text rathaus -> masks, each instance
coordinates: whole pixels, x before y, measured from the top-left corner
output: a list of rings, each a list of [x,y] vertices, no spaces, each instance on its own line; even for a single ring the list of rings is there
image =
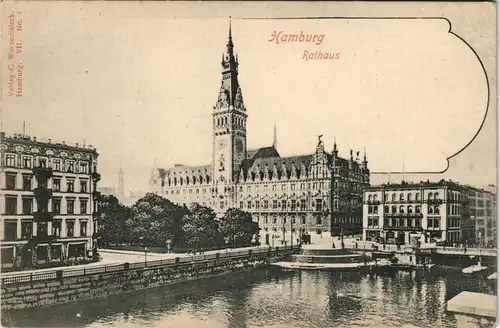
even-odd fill
[[[320,135],[316,148],[312,154],[296,156],[283,157],[278,154],[275,129],[273,146],[254,149],[248,149],[246,123],[248,116],[238,79],[238,58],[234,53],[230,27],[226,52],[222,56],[222,82],[217,101],[213,109],[213,121],[212,164],[200,166],[177,165],[168,169],[154,169],[150,182],[151,191],[159,194],[175,203],[188,205],[196,203],[213,208],[218,215],[222,215],[228,208],[236,208],[250,212],[265,234],[282,235],[291,233],[298,235],[302,233],[339,235],[341,233],[362,233],[362,202],[363,189],[369,186],[370,176],[366,154],[360,160],[358,151],[355,159],[351,149],[349,159],[339,157],[336,142],[331,152],[326,152]]]

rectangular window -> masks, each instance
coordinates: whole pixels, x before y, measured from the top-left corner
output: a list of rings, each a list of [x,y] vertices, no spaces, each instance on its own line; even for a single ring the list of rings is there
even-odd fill
[[[32,190],[32,176],[30,175],[23,175],[23,190],[28,191]]]
[[[284,183],[282,186],[282,191],[286,191],[287,189],[287,187]]]
[[[273,224],[277,224],[277,219],[274,215],[273,220]]]
[[[12,241],[17,239],[17,221],[13,221],[7,220],[8,221],[4,221],[4,240],[8,241]]]
[[[294,211],[296,210],[296,200],[291,200],[291,210]]]
[[[53,162],[53,169],[57,171],[61,171],[61,160],[57,159],[54,159]]]
[[[6,173],[6,189],[11,190],[15,190],[16,188],[16,179],[17,175],[16,174],[12,174]]]
[[[305,199],[301,199],[300,202],[300,210],[302,211],[306,211],[306,201]]]
[[[87,225],[88,227],[87,221],[81,221],[80,224],[80,236],[87,236]]]
[[[260,187],[259,186],[255,186],[255,192],[259,193],[258,192],[260,191]]]
[[[60,220],[54,220],[52,223],[52,235],[55,236],[60,237],[61,235],[61,229],[62,221]]]
[[[240,201],[239,205],[240,203],[240,209],[243,209],[244,208],[244,204],[243,201]]]
[[[84,200],[80,200],[80,214],[88,214],[87,210],[87,206],[88,202],[85,198]]]
[[[71,172],[70,173],[74,172],[74,162],[72,161],[68,161],[67,164],[67,172]]]
[[[66,223],[67,233],[67,237],[74,237],[74,231],[75,221],[73,220],[67,220]]]
[[[17,197],[6,197],[5,200],[5,214],[9,215],[13,215],[17,214]]]
[[[264,185],[264,191],[268,191],[268,185]]]
[[[221,200],[219,206],[220,204],[220,209],[223,209],[224,207],[224,202],[222,201]]]
[[[315,204],[316,206],[316,211],[322,211],[322,207],[323,203],[321,199],[317,199]]]
[[[47,159],[43,158],[39,158],[41,159],[38,159],[38,167],[43,168],[47,168]]]
[[[281,207],[284,211],[285,210],[287,206],[285,205],[287,205],[286,202],[287,204],[286,200],[282,200],[281,203]]]
[[[272,191],[276,191],[277,189],[277,185],[273,185],[272,187]]]
[[[8,154],[6,156],[6,166],[11,167],[16,167],[16,155]]]
[[[59,198],[53,198],[52,201],[52,210],[54,214],[60,214],[61,212],[61,199]]]
[[[74,214],[74,200],[70,200],[68,199],[66,200],[67,206],[67,214]]]
[[[53,182],[53,191],[57,192],[61,190],[61,180],[59,179],[54,179]]]
[[[89,183],[85,180],[80,180],[80,182],[81,190],[79,190],[83,193],[87,193],[87,183]]]
[[[24,198],[22,199],[23,205],[23,214],[27,215],[32,214],[33,210],[33,199],[29,198]]]
[[[22,159],[22,167],[25,168],[32,168],[32,157],[27,156],[23,156]]]
[[[249,201],[247,203],[247,208],[250,209],[252,208],[252,203],[253,202]]]
[[[88,167],[87,163],[80,163],[80,173],[85,174],[89,173],[88,172]]]
[[[22,221],[21,224],[21,233],[22,239],[28,239],[32,238],[33,229],[33,225],[32,222],[28,221]]]
[[[261,202],[257,201],[255,203],[255,207],[258,211],[260,208],[260,203]]]
[[[273,209],[277,209],[278,205],[278,204],[277,200],[273,200]]]
[[[67,192],[74,192],[74,180],[67,180]]]
[[[268,209],[269,207],[269,202],[270,201],[266,200],[264,202],[264,209]]]

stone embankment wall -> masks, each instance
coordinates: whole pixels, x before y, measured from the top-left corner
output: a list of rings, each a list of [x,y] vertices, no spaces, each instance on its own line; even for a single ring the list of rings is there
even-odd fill
[[[45,306],[85,299],[91,299],[136,290],[155,287],[210,276],[227,273],[248,268],[265,266],[269,263],[291,253],[290,251],[270,252],[262,254],[225,258],[220,258],[212,260],[173,264],[153,267],[131,268],[126,264],[124,270],[104,273],[88,274],[75,277],[65,277],[59,276],[58,278],[38,281],[30,281],[6,285],[2,285],[1,292],[1,307],[3,311]]]

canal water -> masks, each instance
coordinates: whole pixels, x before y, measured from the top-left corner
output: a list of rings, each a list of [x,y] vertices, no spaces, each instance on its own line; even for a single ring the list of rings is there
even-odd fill
[[[446,301],[463,291],[469,291],[496,294],[496,286],[490,280],[480,280],[463,276],[461,272],[419,273],[400,272],[392,275],[370,276],[355,274],[308,271],[282,271],[274,269],[241,272],[174,285],[122,294],[100,299],[65,304],[47,308],[31,309],[2,315],[2,327],[108,327],[133,328],[137,327],[160,328],[246,328],[263,327],[267,328],[342,327],[457,327],[455,316],[445,310]],[[493,321],[489,321],[480,327],[493,327]]]

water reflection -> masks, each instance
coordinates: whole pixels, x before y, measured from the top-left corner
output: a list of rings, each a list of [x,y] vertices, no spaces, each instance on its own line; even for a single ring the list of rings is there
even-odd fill
[[[176,327],[195,328],[204,326],[217,328],[292,327],[400,327],[406,325],[421,327],[457,327],[455,316],[445,311],[445,301],[465,290],[494,294],[496,289],[491,283],[472,279],[455,273],[440,275],[418,273],[397,273],[393,276],[367,276],[356,274],[317,272],[289,272],[273,270],[254,270],[181,284],[123,294],[100,299],[66,304],[44,309],[33,309],[2,316],[2,327]]]

